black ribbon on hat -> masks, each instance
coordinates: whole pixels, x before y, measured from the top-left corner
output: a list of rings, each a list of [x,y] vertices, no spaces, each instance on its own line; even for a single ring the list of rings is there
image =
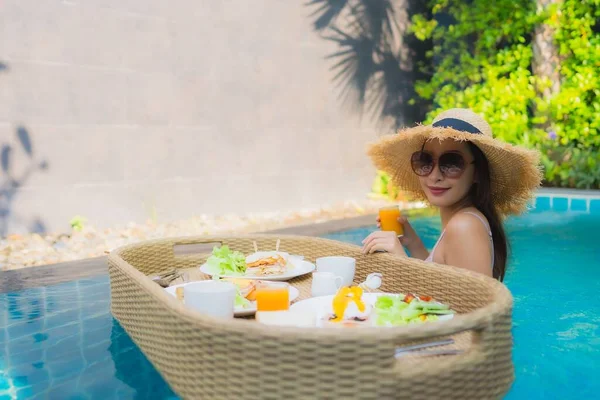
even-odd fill
[[[433,127],[441,127],[452,128],[459,131],[462,131],[474,134],[482,134],[482,132],[474,126],[467,122],[466,121],[454,118],[444,118],[432,124]]]

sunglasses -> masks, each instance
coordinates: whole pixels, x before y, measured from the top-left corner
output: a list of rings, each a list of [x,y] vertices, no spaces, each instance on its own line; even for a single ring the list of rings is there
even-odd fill
[[[425,177],[431,174],[435,167],[436,163],[439,165],[439,170],[444,177],[455,179],[459,178],[465,170],[468,164],[473,164],[474,162],[467,163],[462,155],[456,152],[449,152],[443,153],[436,161],[431,154],[424,151],[417,151],[411,155],[411,166],[415,174],[421,177]]]

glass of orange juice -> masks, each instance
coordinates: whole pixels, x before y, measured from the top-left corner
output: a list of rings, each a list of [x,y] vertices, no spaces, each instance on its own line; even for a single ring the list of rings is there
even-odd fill
[[[398,206],[391,206],[379,209],[379,216],[380,220],[381,230],[386,231],[394,231],[398,235],[403,235],[403,228],[398,219],[400,218],[401,214],[400,210]]]
[[[256,293],[257,311],[281,311],[289,309],[289,289],[287,283],[279,282],[270,282],[268,283],[257,284]]]

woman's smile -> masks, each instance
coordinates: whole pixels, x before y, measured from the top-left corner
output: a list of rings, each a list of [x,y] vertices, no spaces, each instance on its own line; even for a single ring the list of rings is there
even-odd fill
[[[444,195],[450,188],[437,187],[431,186],[427,186],[428,189],[431,194],[436,197],[440,197]]]

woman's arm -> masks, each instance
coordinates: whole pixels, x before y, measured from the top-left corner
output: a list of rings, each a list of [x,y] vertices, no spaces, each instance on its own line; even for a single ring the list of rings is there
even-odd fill
[[[418,235],[409,222],[407,218],[403,216],[399,220],[403,227],[404,233],[400,238],[400,242],[410,251],[411,257],[419,259],[424,260],[429,256],[429,251],[425,247],[422,241]]]
[[[454,217],[448,224],[444,238],[443,257],[445,264],[463,268],[492,277],[492,254],[493,250],[490,244],[489,235],[484,225],[478,220],[467,215],[461,214]]]

